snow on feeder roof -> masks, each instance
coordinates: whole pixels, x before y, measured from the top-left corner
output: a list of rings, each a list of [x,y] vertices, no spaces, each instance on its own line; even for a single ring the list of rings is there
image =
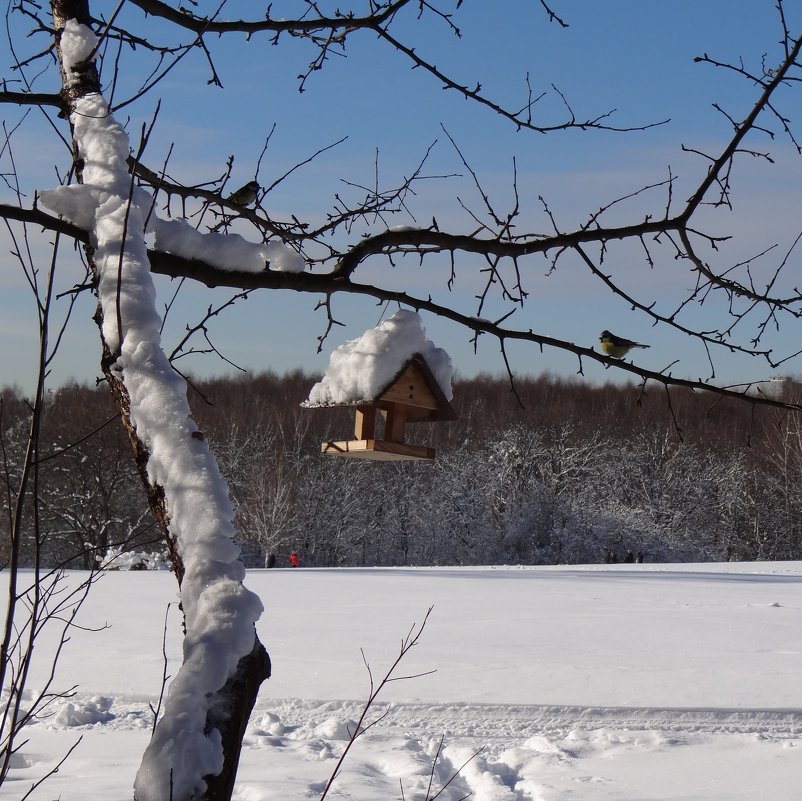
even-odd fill
[[[407,422],[425,422],[457,419],[450,404],[452,365],[449,354],[428,340],[419,314],[401,309],[378,326],[335,350],[322,380],[312,387],[304,408],[354,407],[356,411],[354,440],[322,443],[321,451],[326,454],[381,460],[435,459],[434,448],[407,444],[404,440],[404,427]],[[384,439],[376,437],[377,410],[385,418]]]

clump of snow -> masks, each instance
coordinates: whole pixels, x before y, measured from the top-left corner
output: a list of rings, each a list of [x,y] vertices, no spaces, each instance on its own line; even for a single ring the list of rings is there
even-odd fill
[[[60,46],[68,81],[73,82],[73,78],[74,66],[86,61],[92,54],[97,46],[98,41],[96,35],[88,27],[78,24],[76,20],[70,19],[66,23],[62,31],[60,39]]]
[[[61,215],[65,219],[79,227],[92,233],[95,220],[95,211],[109,198],[109,193],[98,187],[74,184],[50,189],[42,189],[38,191],[38,198],[42,205]]]
[[[286,728],[278,715],[270,712],[266,712],[254,727],[255,733],[261,735],[281,736],[285,734]]]
[[[102,569],[111,570],[166,570],[170,568],[164,553],[139,551],[124,551],[121,546],[109,548],[104,554],[96,556],[96,560]]]
[[[128,137],[100,94],[92,93],[76,98],[71,119],[80,156],[84,163],[83,186],[68,186],[40,194],[44,203],[85,223],[91,235],[98,274],[98,298],[102,311],[104,340],[118,358],[112,369],[119,373],[129,393],[131,422],[149,451],[148,474],[150,481],[164,488],[169,516],[169,527],[185,567],[180,597],[185,616],[184,662],[170,685],[164,709],[137,775],[134,792],[138,801],[161,801],[168,797],[183,801],[205,792],[204,776],[219,773],[224,759],[218,730],[204,731],[210,700],[233,673],[239,660],[254,648],[255,624],[263,609],[258,597],[243,586],[244,571],[234,539],[233,510],[226,485],[205,442],[191,436],[198,429],[190,417],[185,382],[172,368],[161,346],[159,317],[148,258],[145,231],[152,199],[145,191],[132,190],[126,160],[130,151]],[[68,75],[92,52],[96,39],[90,30],[69,19],[62,37],[64,68]],[[64,712],[69,720],[79,712],[74,709]]]
[[[347,741],[351,740],[358,728],[356,721],[332,716],[316,726],[313,733],[317,737],[324,739],[331,740]]]
[[[113,701],[112,697],[96,696],[86,701],[77,705],[70,702],[64,704],[56,715],[55,722],[58,726],[73,727],[108,723],[116,717],[110,712]]]
[[[305,265],[302,256],[287,245],[277,240],[259,244],[249,242],[238,234],[202,233],[182,219],[166,221],[155,218],[150,225],[156,236],[155,244],[158,249],[189,259],[199,259],[221,269],[230,271],[237,270],[252,272],[260,272],[266,269],[288,272],[303,272]]]
[[[302,405],[307,407],[356,404],[375,400],[401,370],[412,355],[419,354],[424,359],[447,400],[452,398],[452,361],[447,352],[428,339],[420,316],[416,312],[401,309],[374,329],[366,331],[360,338],[347,342],[332,353],[329,365],[322,379],[312,387],[308,399]]]

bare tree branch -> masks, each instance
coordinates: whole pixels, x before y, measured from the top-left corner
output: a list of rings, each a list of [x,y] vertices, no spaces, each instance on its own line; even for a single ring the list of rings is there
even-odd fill
[[[217,34],[237,32],[251,34],[262,32],[277,33],[308,34],[325,30],[348,32],[361,29],[373,29],[389,20],[402,8],[411,3],[411,0],[399,0],[373,4],[375,11],[367,16],[358,17],[350,13],[337,12],[333,17],[314,17],[288,20],[284,19],[272,19],[268,16],[260,20],[213,20],[196,16],[187,9],[177,10],[158,0],[129,0],[130,3],[140,8],[147,14],[164,18],[178,26],[198,34],[212,33]]]

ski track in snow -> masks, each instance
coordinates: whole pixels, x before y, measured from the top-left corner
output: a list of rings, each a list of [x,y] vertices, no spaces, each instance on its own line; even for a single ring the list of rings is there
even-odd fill
[[[376,797],[421,798],[442,788],[442,801],[459,801],[469,794],[474,801],[556,801],[581,797],[565,791],[567,786],[593,788],[594,797],[607,798],[603,791],[613,791],[614,782],[599,767],[607,767],[617,753],[638,752],[648,757],[668,750],[714,742],[730,747],[752,747],[763,740],[778,747],[794,747],[802,735],[802,709],[707,709],[593,707],[588,706],[376,703],[363,721],[368,730],[355,743],[331,797],[363,800]],[[234,801],[266,801],[282,795],[306,799],[319,795],[363,712],[364,702],[261,698],[254,709],[244,742],[242,766]],[[60,706],[53,715],[32,725],[30,729],[90,737],[128,730],[147,741],[152,723],[152,711],[146,699],[78,694]],[[11,778],[24,779],[28,770],[47,767],[48,759],[30,753],[19,760]],[[308,763],[313,762],[321,781],[308,781]]]
[[[772,710],[670,709],[526,705],[424,704],[399,703],[388,705],[378,704],[369,721],[385,710],[389,713],[381,722],[381,730],[396,733],[407,732],[432,736],[446,731],[448,737],[486,738],[496,740],[528,738],[540,735],[552,738],[563,738],[575,731],[592,731],[602,729],[714,734],[755,734],[767,739],[790,739],[802,737],[802,710]],[[269,710],[281,717],[285,725],[316,725],[335,714],[356,719],[364,706],[360,702],[342,701],[313,702],[290,699],[276,702]]]
[[[381,717],[373,731],[388,735],[408,733],[423,737],[446,733],[447,737],[498,740],[538,737],[563,738],[575,731],[614,730],[710,734],[751,734],[772,740],[802,738],[802,709],[748,709],[621,707],[599,707],[560,705],[532,705],[383,703],[378,701],[366,717],[366,724]],[[113,699],[102,695],[77,694],[62,704],[56,714],[31,724],[55,729],[106,726],[115,730],[151,728],[153,715],[149,702],[122,698]],[[267,715],[276,716],[284,730],[297,740],[335,718],[350,721],[358,719],[364,707],[363,701],[280,699],[259,699],[251,717],[250,729],[258,729],[260,719]]]

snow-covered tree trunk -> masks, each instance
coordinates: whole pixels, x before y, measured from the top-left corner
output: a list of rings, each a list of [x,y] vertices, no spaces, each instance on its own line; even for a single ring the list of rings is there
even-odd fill
[[[87,251],[98,294],[97,322],[101,332],[104,371],[128,430],[154,512],[166,530],[177,575],[185,621],[184,662],[170,685],[165,706],[136,778],[135,797],[140,801],[230,799],[244,730],[261,683],[269,674],[269,658],[254,631],[263,607],[257,597],[243,586],[244,571],[233,537],[233,509],[215,461],[190,416],[185,383],[172,369],[160,343],[160,324],[145,243],[145,230],[152,206],[151,196],[134,186],[127,169],[130,142],[123,128],[115,121],[103,97],[93,57],[97,39],[89,27],[89,6],[81,0],[53,0],[52,8],[63,81],[62,95],[72,124],[77,184],[41,192],[42,203],[87,227],[91,243]]]

